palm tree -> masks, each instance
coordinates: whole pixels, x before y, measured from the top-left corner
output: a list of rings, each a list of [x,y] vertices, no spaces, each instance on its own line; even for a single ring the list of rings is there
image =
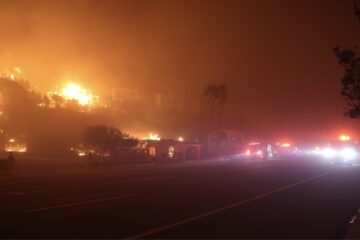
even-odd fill
[[[216,85],[210,84],[205,88],[204,95],[206,98],[207,96],[207,103],[210,104],[210,124],[209,143],[209,148],[211,152],[212,146],[212,142],[213,128],[213,124],[214,110],[215,104],[218,98],[218,88]]]
[[[218,94],[218,98],[217,100],[220,106],[219,113],[218,124],[218,128],[220,132],[222,126],[221,125],[223,110],[223,106],[224,104],[227,100],[227,90],[226,85],[222,84],[218,86],[217,87]]]
[[[217,103],[220,105],[218,121],[218,128],[220,131],[221,127],[221,123],[223,111],[223,104],[226,102],[227,98],[227,89],[225,84],[218,85],[208,84],[204,92],[204,94],[207,98],[207,103],[210,104],[211,111],[210,120],[210,129],[209,140],[210,150],[211,152],[213,141],[213,126],[214,112],[215,104]]]

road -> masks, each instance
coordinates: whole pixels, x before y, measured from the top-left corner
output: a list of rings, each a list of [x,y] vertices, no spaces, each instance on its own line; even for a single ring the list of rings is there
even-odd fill
[[[127,168],[123,166],[112,166],[67,173],[0,176],[0,237],[5,238],[330,238],[341,237],[351,217],[360,207],[360,167],[331,166],[314,159],[291,159],[272,161],[240,161],[236,160],[193,162],[169,165],[158,165]]]

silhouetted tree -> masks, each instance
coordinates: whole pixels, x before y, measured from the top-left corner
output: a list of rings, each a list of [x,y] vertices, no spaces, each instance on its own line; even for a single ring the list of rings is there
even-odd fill
[[[50,103],[50,100],[48,96],[44,95],[42,101],[45,105],[47,107],[49,107]]]
[[[51,98],[54,102],[56,106],[56,107],[60,107],[64,104],[65,100],[62,96],[56,95],[52,95]]]
[[[210,125],[209,140],[210,150],[211,152],[212,144],[213,126],[213,122],[214,110],[215,104],[218,98],[218,89],[216,85],[210,84],[205,88],[204,95],[206,98],[207,96],[207,102],[210,106]]]
[[[37,105],[41,103],[42,103],[42,97],[41,93],[33,91],[29,91],[31,92],[28,92],[28,100],[31,106],[32,105]]]
[[[223,104],[226,102],[227,98],[227,89],[225,85],[224,84],[218,85],[209,84],[205,89],[204,94],[205,97],[207,97],[207,102],[210,106],[211,113],[210,118],[210,128],[209,139],[210,151],[212,150],[213,138],[213,127],[214,111],[215,105],[217,102],[220,106],[219,115],[219,119],[218,124],[219,122],[219,129],[221,125],[221,121],[223,110]]]
[[[218,127],[220,132],[222,126],[221,126],[223,111],[223,106],[224,104],[227,100],[227,89],[225,85],[223,84],[222,84],[218,86],[218,102],[220,106],[219,112]]]
[[[339,63],[343,66],[345,71],[343,76],[341,79],[341,83],[342,87],[341,94],[344,97],[346,104],[344,115],[353,118],[358,118],[360,115],[360,62],[359,53],[356,47],[349,49],[341,49],[337,46],[334,50]],[[353,0],[355,11],[355,15],[360,19],[359,0]]]
[[[118,150],[122,150],[131,148],[136,146],[138,142],[136,139],[132,138],[127,134],[122,132],[117,128],[105,125],[98,125],[94,126],[91,126],[86,129],[84,137],[84,144],[93,149],[102,153],[108,152],[114,152]]]
[[[345,115],[352,118],[356,118],[360,116],[360,60],[358,52],[356,48],[352,49],[339,49],[337,46],[334,50],[338,59],[339,63],[343,66],[345,71],[344,75],[341,79],[342,89],[341,94],[344,98],[346,102]]]
[[[81,106],[79,103],[79,101],[75,99],[69,99],[71,100],[66,100],[66,107],[67,107],[71,109],[77,111],[75,110],[80,110]]]

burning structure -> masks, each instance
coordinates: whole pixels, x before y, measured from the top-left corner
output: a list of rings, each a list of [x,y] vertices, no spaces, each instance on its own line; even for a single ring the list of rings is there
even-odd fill
[[[5,133],[6,137],[3,146],[7,142],[7,150],[15,146],[10,146],[7,141],[11,138],[20,139],[19,136],[25,136],[23,142],[29,144],[20,146],[21,151],[28,150],[35,153],[50,154],[56,154],[67,151],[78,144],[87,126],[102,124],[106,124],[118,127],[143,140],[143,133],[155,130],[168,139],[181,139],[177,142],[184,142],[183,135],[188,139],[191,134],[195,137],[198,133],[192,132],[196,122],[200,123],[200,100],[187,97],[180,97],[174,94],[146,93],[132,89],[114,88],[109,92],[109,96],[100,96],[95,94],[90,90],[74,82],[68,82],[53,91],[49,91],[45,94],[35,90],[24,78],[20,69],[14,67],[13,71],[5,71],[0,80],[0,127]],[[159,134],[152,133],[149,139],[159,141]],[[176,146],[176,152],[185,152],[181,150]],[[189,128],[190,124],[193,128]]]
[[[99,96],[94,95],[90,90],[86,89],[81,86],[77,84],[72,82],[68,82],[64,87],[59,90],[52,92],[50,90],[47,94],[48,100],[49,98],[48,106],[52,108],[59,107],[65,107],[71,105],[77,105],[83,109],[91,110],[93,108],[99,106]]]
[[[46,94],[42,94],[34,90],[27,81],[22,78],[17,78],[18,75],[15,75],[5,72],[0,79],[0,125],[3,150],[10,151],[25,152],[28,150],[33,153],[50,154],[58,154],[67,150],[71,146],[78,142],[82,135],[85,126],[101,122],[108,123],[106,116],[97,112],[93,114],[92,110],[99,107],[99,97],[94,95],[89,91],[74,83],[70,83],[64,86],[61,90]],[[10,139],[16,139],[16,142],[11,142]]]

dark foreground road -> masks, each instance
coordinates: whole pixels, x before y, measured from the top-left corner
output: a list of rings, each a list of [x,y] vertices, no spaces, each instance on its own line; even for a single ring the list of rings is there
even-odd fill
[[[0,238],[332,238],[341,237],[350,218],[360,206],[360,167],[343,167],[326,165],[315,160],[279,160],[277,161],[253,162],[225,161],[221,162],[184,163],[179,165],[137,167],[129,169],[119,166],[96,169],[87,169],[78,172],[0,177]]]

